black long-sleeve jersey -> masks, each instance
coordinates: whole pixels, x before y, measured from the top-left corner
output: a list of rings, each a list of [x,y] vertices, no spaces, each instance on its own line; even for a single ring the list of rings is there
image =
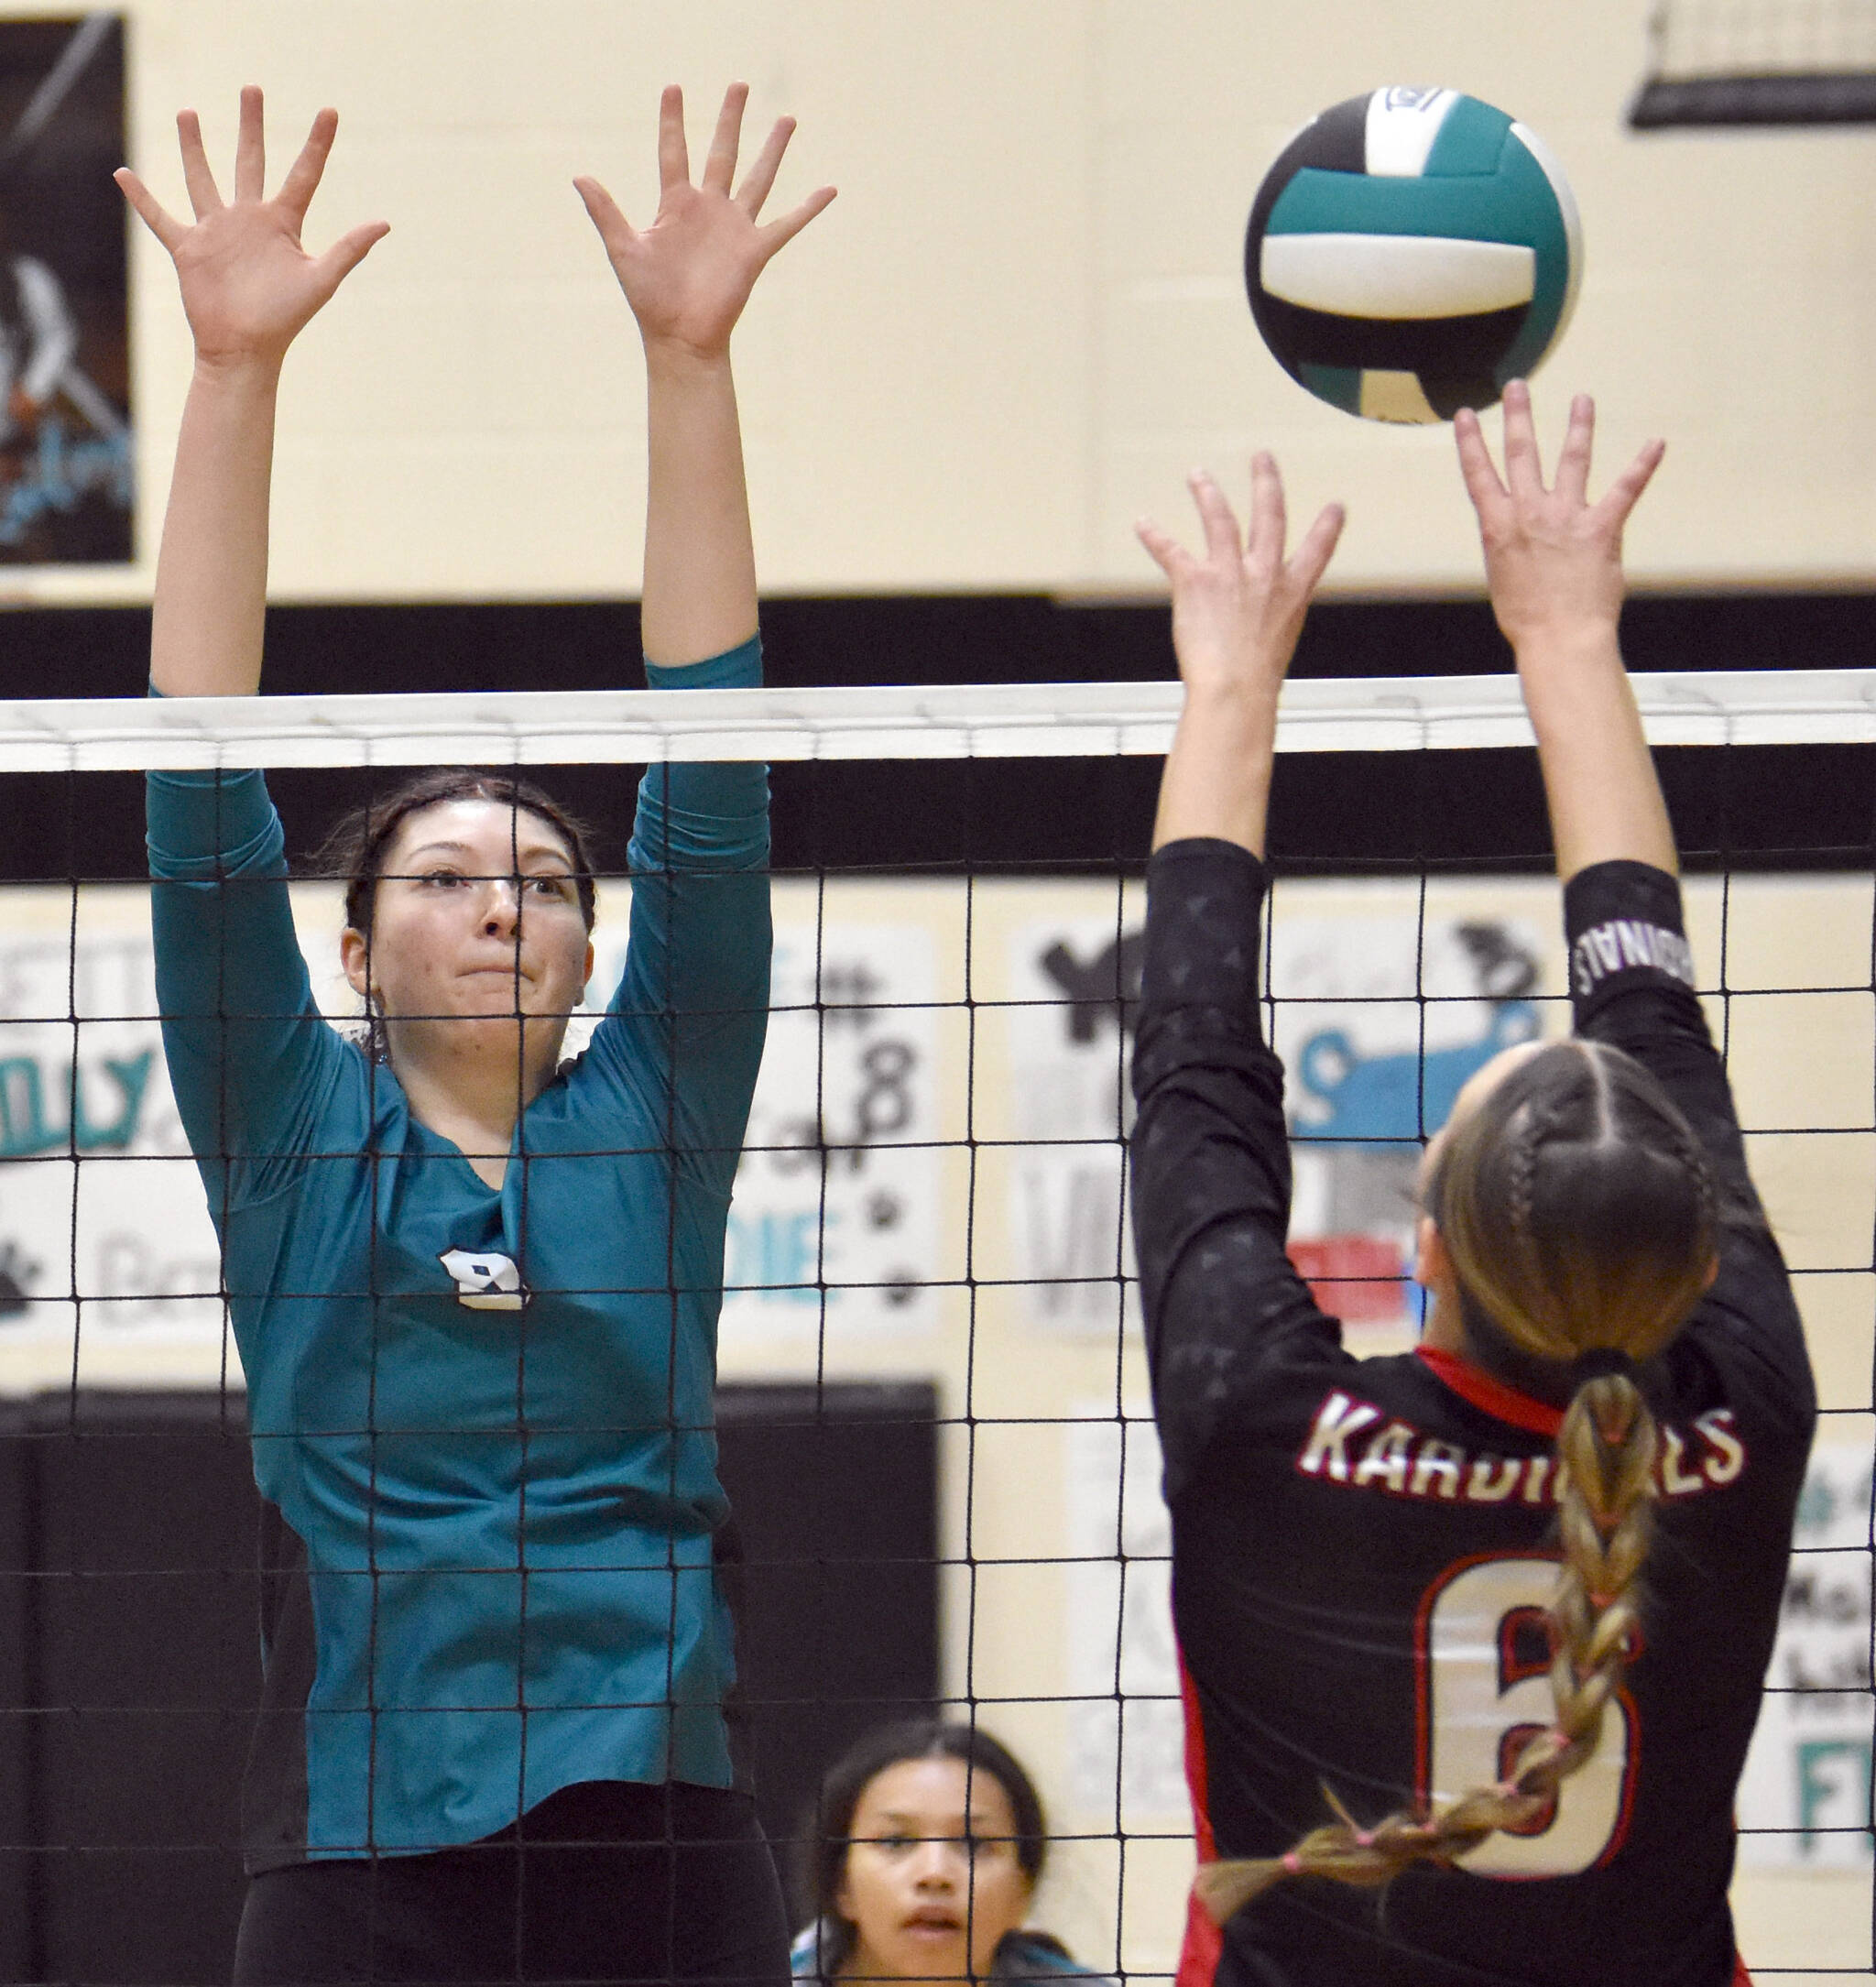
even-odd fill
[[[1263,1041],[1257,1006],[1263,865],[1230,843],[1194,839],[1154,857],[1133,1080],[1140,1107],[1132,1150],[1135,1233],[1172,1533],[1173,1610],[1187,1696],[1187,1758],[1201,1857],[1279,1856],[1329,1815],[1326,1787],[1362,1822],[1501,1777],[1527,1738],[1553,1721],[1545,1610],[1556,1579],[1553,1408],[1437,1350],[1363,1361],[1351,1356],[1285,1255],[1291,1185],[1282,1064]],[[1217,1932],[1194,1905],[1179,1987],[1727,1987],[1738,1967],[1727,1894],[1734,1859],[1733,1802],[1772,1650],[1815,1413],[1814,1387],[1786,1269],[1753,1197],[1729,1086],[1696,999],[1675,880],[1651,867],[1619,861],[1583,871],[1564,896],[1577,1032],[1621,1047],[1651,1069],[1693,1123],[1729,1204],[1717,1281],[1647,1382],[1663,1433],[1657,1530],[1645,1569],[1644,1634],[1595,1755],[1528,1832],[1493,1836],[1457,1868],[1415,1867],[1379,1894],[1306,1876],[1276,1885]]]

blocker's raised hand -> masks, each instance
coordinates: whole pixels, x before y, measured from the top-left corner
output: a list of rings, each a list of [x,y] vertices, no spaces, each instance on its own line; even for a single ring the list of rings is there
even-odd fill
[[[259,88],[242,90],[232,202],[224,202],[207,160],[197,114],[185,110],[177,118],[185,180],[195,219],[191,226],[171,216],[129,168],[114,175],[129,202],[174,260],[199,362],[208,363],[278,362],[293,339],[389,226],[380,221],[355,226],[320,256],[309,255],[300,241],[306,213],[322,177],[337,126],[337,112],[329,108],[318,112],[306,142],[272,201],[265,198],[264,103]]]
[[[665,344],[706,357],[720,357],[759,273],[771,257],[834,200],[835,189],[823,186],[788,213],[766,224],[758,220],[795,126],[791,117],[779,120],[738,187],[734,182],[747,85],[736,82],[725,94],[700,180],[692,184],[681,88],[667,85],[660,101],[659,152],[660,191],[657,215],[645,229],[634,229],[603,185],[587,176],[574,180],[648,345]]]
[[[1340,504],[1328,505],[1316,518],[1292,556],[1285,558],[1286,508],[1281,475],[1273,456],[1261,451],[1253,458],[1249,540],[1244,540],[1230,503],[1209,473],[1195,471],[1189,481],[1205,533],[1204,553],[1194,554],[1149,519],[1137,524],[1138,536],[1171,582],[1174,649],[1187,691],[1243,690],[1275,698],[1288,668],[1310,603],[1338,540],[1346,516]]]
[[[1553,485],[1544,485],[1528,386],[1517,380],[1504,393],[1504,475],[1500,477],[1475,412],[1463,409],[1454,420],[1464,482],[1478,519],[1492,603],[1500,627],[1512,645],[1586,628],[1615,628],[1624,592],[1621,554],[1625,523],[1662,460],[1665,443],[1651,440],[1594,506],[1587,499],[1595,418],[1594,403],[1587,394],[1575,397]]]

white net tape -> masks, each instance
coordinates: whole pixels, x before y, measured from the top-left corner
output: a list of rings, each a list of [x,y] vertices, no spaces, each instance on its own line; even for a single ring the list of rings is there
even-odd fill
[[[179,699],[80,699],[0,702],[0,772],[45,772],[231,767],[367,767],[460,762],[485,764],[1081,757],[1162,754],[1169,747],[1182,693],[1176,682],[1118,683],[353,695]],[[1514,677],[1308,679],[1285,685],[1277,739],[1279,751],[1398,751],[1530,746],[1532,739]],[[1641,674],[1632,679],[1650,742],[1658,745],[1851,743],[1876,740],[1876,669]]]

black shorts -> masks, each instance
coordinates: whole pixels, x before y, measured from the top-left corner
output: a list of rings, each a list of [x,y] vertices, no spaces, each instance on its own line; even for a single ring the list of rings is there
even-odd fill
[[[782,1987],[789,1981],[788,1927],[773,1856],[747,1795],[692,1785],[592,1782],[560,1790],[500,1833],[462,1848],[419,1855],[320,1861],[268,1872],[251,1880],[242,1916],[234,1976],[235,1987],[300,1987],[325,1983],[545,1983],[714,1982],[725,1987]]]

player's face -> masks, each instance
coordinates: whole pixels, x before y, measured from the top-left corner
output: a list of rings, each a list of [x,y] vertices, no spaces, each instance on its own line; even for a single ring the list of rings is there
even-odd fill
[[[987,1977],[998,1943],[1023,1922],[1031,1885],[1018,1858],[1014,1816],[1008,1795],[996,1776],[956,1759],[904,1760],[883,1770],[869,1782],[856,1803],[837,1908],[856,1928],[855,1949],[842,1974],[847,1979],[940,1980]]]
[[[513,1054],[517,1013],[561,1021],[579,1003],[593,962],[570,853],[559,833],[544,819],[495,801],[469,799],[435,803],[407,817],[387,852],[376,892],[372,940],[348,930],[343,944],[348,977],[360,994],[369,990],[386,1020],[434,1017],[441,1046],[468,1050],[485,1034]]]

